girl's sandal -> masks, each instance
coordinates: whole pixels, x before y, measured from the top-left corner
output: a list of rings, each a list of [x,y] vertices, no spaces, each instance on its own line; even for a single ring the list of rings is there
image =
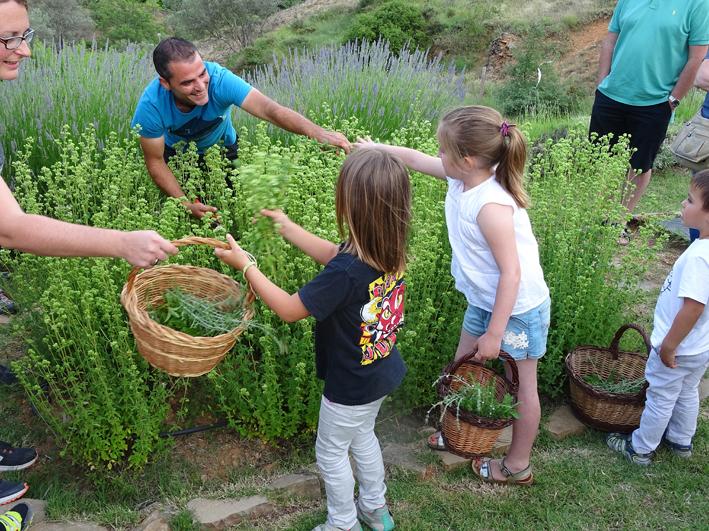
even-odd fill
[[[447,450],[442,434],[439,430],[429,436],[427,439],[427,444],[429,448],[434,450],[443,451]]]
[[[506,467],[504,458],[501,460],[500,467],[502,473],[506,478],[502,480],[494,479],[491,466],[492,458],[477,458],[472,461],[471,466],[474,473],[485,483],[491,483],[528,486],[533,484],[533,476],[531,464],[524,469],[514,473]]]

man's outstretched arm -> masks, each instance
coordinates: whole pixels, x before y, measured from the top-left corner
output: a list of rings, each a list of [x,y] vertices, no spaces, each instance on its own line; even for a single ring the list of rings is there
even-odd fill
[[[287,131],[306,136],[315,140],[341,148],[349,154],[350,144],[346,137],[340,132],[326,130],[295,111],[281,105],[264,95],[256,89],[252,88],[242,103],[241,108],[250,114],[273,124]]]

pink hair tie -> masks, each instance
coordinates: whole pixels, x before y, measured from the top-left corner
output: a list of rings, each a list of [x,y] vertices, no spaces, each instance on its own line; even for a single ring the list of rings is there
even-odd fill
[[[500,127],[500,132],[503,137],[505,137],[509,136],[509,132],[510,128],[514,126],[514,124],[510,124],[506,121],[503,121]]]

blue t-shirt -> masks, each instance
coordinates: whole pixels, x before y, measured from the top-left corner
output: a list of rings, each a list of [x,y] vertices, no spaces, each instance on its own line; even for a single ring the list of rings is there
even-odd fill
[[[231,118],[231,105],[241,106],[252,87],[248,83],[225,68],[213,62],[204,62],[205,66],[210,78],[208,89],[209,100],[206,105],[197,106],[187,113],[180,111],[177,107],[171,92],[162,87],[158,78],[151,81],[144,91],[139,101],[131,123],[131,127],[140,126],[140,136],[147,138],[156,138],[165,137],[166,146],[173,146],[180,141],[195,142],[200,153],[221,141],[228,146],[236,143],[237,137]]]
[[[376,270],[349,253],[339,252],[316,277],[299,291],[300,298],[306,308],[317,321],[315,331],[316,368],[318,377],[325,380],[324,395],[329,401],[344,405],[363,405],[379,399],[393,392],[400,384],[406,372],[406,367],[395,345],[398,331],[404,320],[404,301],[405,285],[403,273],[388,274]]]

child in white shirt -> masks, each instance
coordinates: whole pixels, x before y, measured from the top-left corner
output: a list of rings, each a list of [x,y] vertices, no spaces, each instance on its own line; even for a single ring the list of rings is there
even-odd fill
[[[691,458],[693,437],[696,431],[699,408],[699,384],[709,364],[709,312],[706,307],[709,300],[709,169],[698,173],[692,178],[688,196],[682,203],[682,221],[685,226],[698,228],[699,236],[677,260],[664,283],[660,292],[655,310],[653,332],[651,338],[653,348],[646,365],[645,376],[649,384],[646,401],[639,428],[629,436],[622,434],[610,434],[606,440],[610,448],[623,454],[630,462],[645,466],[651,464],[656,449],[662,442],[677,456]]]

